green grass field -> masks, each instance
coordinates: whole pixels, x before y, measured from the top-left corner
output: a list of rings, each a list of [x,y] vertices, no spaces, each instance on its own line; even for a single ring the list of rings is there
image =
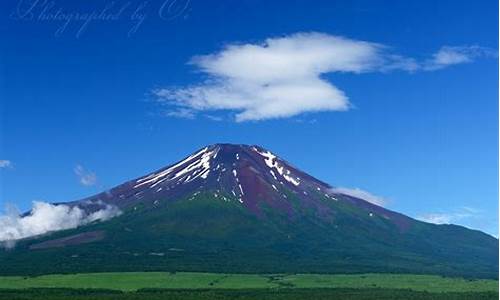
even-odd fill
[[[175,273],[155,272],[132,272],[130,273],[97,273],[39,276],[35,277],[7,276],[0,277],[0,289],[54,288],[91,289],[103,289],[125,291],[136,291],[140,289],[273,289],[284,288],[307,289],[375,289],[409,289],[416,291],[436,293],[459,292],[491,292],[498,293],[498,280],[470,280],[458,278],[448,278],[430,275],[382,274],[340,275],[316,274],[296,274],[292,275],[278,274],[274,275],[264,274],[231,274],[179,272]]]

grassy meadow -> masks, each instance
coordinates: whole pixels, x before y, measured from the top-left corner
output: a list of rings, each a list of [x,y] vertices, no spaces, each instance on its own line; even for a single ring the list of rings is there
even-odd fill
[[[433,293],[449,293],[486,292],[498,293],[498,280],[451,278],[431,275],[389,274],[359,274],[353,275],[325,274],[234,274],[178,272],[174,273],[162,272],[122,272],[120,273],[92,273],[53,275],[45,275],[32,277],[14,276],[0,276],[0,289],[58,288],[69,289],[101,289],[131,292],[143,289],[279,289],[390,289],[410,290]]]

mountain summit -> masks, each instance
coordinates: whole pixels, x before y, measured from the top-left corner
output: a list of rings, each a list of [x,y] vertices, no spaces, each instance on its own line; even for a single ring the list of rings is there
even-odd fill
[[[287,193],[294,193],[305,203],[312,206],[322,206],[315,197],[310,197],[308,193],[314,191],[320,192],[329,197],[330,186],[316,179],[297,169],[264,148],[256,146],[225,144],[215,144],[199,150],[182,160],[172,165],[114,188],[109,191],[82,201],[88,203],[101,201],[123,207],[127,207],[139,202],[143,203],[167,201],[184,197],[192,197],[201,192],[210,192],[212,196],[223,201],[237,201],[244,207],[257,215],[262,215],[262,206],[268,206],[273,209],[277,209],[290,215],[294,213],[292,205],[287,199]]]
[[[338,192],[329,185],[301,171],[271,152],[259,146],[216,144],[199,150],[179,162],[125,183],[110,190],[82,200],[64,203],[94,213],[108,206],[118,207],[123,213],[112,219],[21,241],[14,251],[0,252],[0,263],[4,274],[107,271],[193,271],[270,273],[285,272],[353,273],[360,272],[391,272],[424,273],[476,277],[497,277],[498,255],[498,240],[481,232],[454,225],[438,225],[422,222],[355,197]]]
[[[268,150],[258,146],[227,144],[215,144],[200,149],[182,160],[174,164],[147,175],[131,181],[96,196],[76,202],[79,206],[85,207],[91,204],[112,204],[125,209],[137,203],[149,205],[155,205],[172,199],[187,198],[191,200],[200,193],[209,193],[214,197],[227,202],[234,201],[238,202],[249,211],[258,216],[262,216],[264,208],[276,210],[291,217],[301,217],[299,207],[312,209],[321,216],[328,217],[334,213],[325,198],[337,202],[339,197],[374,213],[379,213],[388,220],[391,215],[394,221],[404,228],[407,224],[404,217],[362,200],[334,192],[331,186],[301,171]],[[295,202],[288,199],[289,195],[295,198]]]

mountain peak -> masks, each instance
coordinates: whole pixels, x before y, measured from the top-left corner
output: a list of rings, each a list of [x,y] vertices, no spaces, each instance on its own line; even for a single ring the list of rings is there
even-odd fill
[[[263,147],[254,145],[219,143],[210,145],[200,149],[187,157],[171,165],[112,189],[106,193],[102,193],[90,199],[85,199],[86,203],[99,200],[125,208],[140,203],[158,203],[180,198],[192,198],[193,194],[208,193],[224,200],[237,202],[253,213],[261,215],[263,206],[279,210],[291,216],[295,210],[293,202],[287,200],[292,193],[305,205],[321,211],[323,206],[320,199],[311,195],[318,194],[331,199],[335,199],[331,192],[329,185],[301,171]]]
[[[82,207],[99,208],[98,203],[112,204],[124,209],[138,205],[154,206],[177,199],[187,199],[192,200],[202,194],[227,202],[237,203],[247,211],[261,217],[265,209],[275,210],[290,217],[299,216],[303,208],[312,211],[320,218],[325,217],[331,218],[334,213],[329,202],[342,200],[365,210],[368,215],[377,214],[393,221],[401,228],[406,228],[409,222],[407,217],[387,210],[358,198],[334,191],[330,185],[319,180],[298,169],[263,147],[256,145],[217,143],[199,149],[187,157],[173,164],[144,176],[137,178],[98,195],[74,203]]]
[[[261,146],[257,145],[240,144],[224,143],[218,143],[214,144],[208,145],[201,149],[199,149],[199,151],[206,148],[207,150],[211,151],[216,150],[214,151],[219,151],[222,153],[230,154],[231,153],[235,154],[238,153],[252,151],[266,152],[270,152],[270,151]]]
[[[114,188],[104,193],[76,202],[78,206],[94,210],[99,207],[99,203],[115,205],[124,210],[139,205],[156,206],[180,199],[194,200],[202,195],[241,206],[245,211],[260,217],[268,210],[275,211],[292,218],[300,217],[303,210],[311,211],[319,218],[332,218],[335,213],[329,202],[342,200],[358,207],[371,216],[375,214],[392,221],[403,230],[408,227],[409,218],[360,199],[334,191],[330,185],[319,180],[298,169],[263,147],[255,145],[233,144],[222,143],[209,145],[198,150],[189,156],[173,164]]]
[[[264,211],[269,209],[291,217],[299,217],[303,209],[311,211],[320,218],[330,218],[335,214],[329,202],[342,200],[356,206],[364,211],[370,216],[377,215],[390,220],[396,224],[403,230],[408,227],[409,220],[406,216],[390,211],[361,199],[340,193],[327,184],[298,169],[263,147],[256,145],[217,143],[199,149],[187,157],[173,164],[144,176],[137,178],[98,195],[72,203],[93,210],[100,208],[100,203],[116,205],[123,210],[138,205],[155,206],[180,199],[193,200],[201,195],[205,195],[241,206],[247,211],[257,216],[262,216]]]

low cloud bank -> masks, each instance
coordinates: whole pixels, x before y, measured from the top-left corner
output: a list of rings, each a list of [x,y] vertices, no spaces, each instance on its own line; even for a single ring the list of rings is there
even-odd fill
[[[23,216],[14,208],[8,208],[6,214],[0,217],[0,246],[9,248],[14,246],[16,240],[43,234],[49,232],[73,228],[100,220],[107,220],[122,213],[116,206],[106,205],[101,209],[92,213],[87,213],[82,209],[78,207],[71,207],[67,205],[56,205],[44,202],[34,201],[30,214]]]

